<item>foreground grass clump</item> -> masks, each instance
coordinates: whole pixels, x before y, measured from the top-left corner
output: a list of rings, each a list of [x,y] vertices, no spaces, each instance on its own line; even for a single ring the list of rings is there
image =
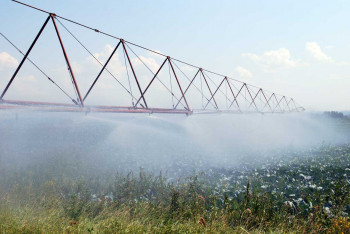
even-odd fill
[[[217,233],[226,233],[233,232],[244,233],[277,232],[310,233],[315,232],[350,233],[350,221],[348,217],[350,206],[350,186],[349,182],[350,162],[350,146],[324,147],[313,152],[290,153],[270,161],[265,159],[250,166],[244,163],[236,168],[226,169],[210,168],[204,173],[196,173],[192,176],[170,180],[161,174],[155,176],[140,169],[139,173],[119,174],[110,175],[82,173],[84,165],[72,165],[71,161],[60,158],[44,164],[23,168],[0,168],[0,233],[155,233]]]

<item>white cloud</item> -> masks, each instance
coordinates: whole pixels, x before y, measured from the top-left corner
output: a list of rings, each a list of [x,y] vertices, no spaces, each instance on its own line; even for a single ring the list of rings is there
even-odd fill
[[[118,48],[118,49],[113,56],[107,67],[108,70],[111,71],[112,74],[117,76],[124,72],[125,71],[125,67],[121,61],[119,61],[118,56],[118,50],[122,49],[120,48]],[[113,52],[114,48],[112,45],[108,44],[106,44],[102,52],[92,54],[98,59],[103,65],[107,60],[111,54]],[[88,56],[88,60],[92,61],[94,65],[95,65],[99,68],[102,69],[102,67],[100,63],[95,60],[91,55],[89,58]],[[120,55],[123,56],[123,55],[124,54]]]
[[[0,71],[4,70],[8,68],[14,68],[18,66],[18,62],[16,58],[12,57],[11,55],[6,52],[1,52],[0,55]]]
[[[245,78],[249,78],[253,77],[253,74],[248,70],[240,66],[236,67],[236,70],[240,77]]]
[[[315,58],[318,60],[326,62],[332,62],[333,60],[332,58],[328,56],[323,52],[321,48],[318,44],[317,42],[310,42],[306,43],[306,50],[310,52],[314,57]]]
[[[83,68],[82,69],[82,65],[75,61],[72,61],[71,63],[72,69],[74,73],[75,74],[79,74],[81,73]]]
[[[139,57],[143,62],[145,64],[153,71],[154,74],[158,70],[160,66],[156,61],[154,58],[149,57],[139,56]],[[133,58],[132,61],[133,66],[140,66],[140,65],[144,66],[141,61],[137,58]]]
[[[188,66],[181,66],[180,68],[185,74],[186,71],[190,72],[194,72],[198,70],[198,68],[196,68]]]
[[[36,82],[37,81],[35,77],[36,76],[30,75],[26,76],[21,77],[21,81],[32,82]]]
[[[270,66],[287,67],[294,67],[301,64],[299,61],[291,59],[290,51],[285,48],[281,48],[277,50],[267,51],[262,54],[264,55],[259,55],[251,53],[245,53],[241,56],[246,57],[251,59],[252,60],[265,66]]]

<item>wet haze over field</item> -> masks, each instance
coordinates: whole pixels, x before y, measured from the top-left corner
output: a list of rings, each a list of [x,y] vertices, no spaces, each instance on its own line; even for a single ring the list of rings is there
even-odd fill
[[[87,169],[83,173],[100,173],[127,172],[131,170],[137,170],[141,167],[148,171],[158,172],[162,171],[169,174],[176,171],[177,176],[183,172],[204,171],[209,167],[224,168],[234,168],[243,162],[247,163],[278,156],[278,152],[289,151],[293,152],[305,150],[322,145],[342,144],[348,142],[349,138],[343,124],[321,115],[305,113],[265,115],[253,114],[234,115],[230,114],[193,115],[188,117],[181,115],[154,115],[104,114],[90,113],[86,115],[81,113],[5,112],[0,112],[0,162],[5,168],[20,167],[37,164],[45,167],[45,162],[53,162],[61,158],[68,159],[72,164],[83,163]]]

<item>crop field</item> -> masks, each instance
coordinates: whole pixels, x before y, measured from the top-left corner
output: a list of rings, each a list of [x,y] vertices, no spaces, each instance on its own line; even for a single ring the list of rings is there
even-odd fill
[[[5,157],[3,148],[0,166],[0,233],[7,233],[218,233],[256,233],[267,232],[278,233],[282,232],[293,233],[350,233],[350,143],[332,144],[323,143],[316,146],[305,148],[286,147],[242,156],[236,163],[227,166],[217,165],[209,163],[204,166],[200,158],[187,156],[177,159],[165,170],[152,170],[142,167],[128,171],[119,169],[112,170],[92,169],[101,160],[107,160],[101,156],[91,163],[86,163],[86,158],[75,151],[71,155],[61,151],[50,157],[33,159],[35,163],[22,163],[18,155],[13,154],[13,158]],[[49,155],[42,144],[43,155]],[[32,154],[39,154],[35,150]]]

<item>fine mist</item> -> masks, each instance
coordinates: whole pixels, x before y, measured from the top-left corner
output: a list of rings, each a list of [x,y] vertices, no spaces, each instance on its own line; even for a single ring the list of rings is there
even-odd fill
[[[143,168],[148,171],[157,172],[162,171],[171,174],[173,170],[178,174],[214,167],[228,168],[237,166],[242,162],[248,163],[257,159],[262,160],[267,157],[279,155],[276,152],[305,150],[322,145],[333,145],[345,143],[349,138],[343,124],[335,120],[320,114],[299,113],[291,114],[218,114],[183,116],[185,115],[152,115],[108,114],[90,113],[86,114],[79,113],[22,112],[0,112],[0,163],[6,168],[24,168],[30,165],[40,165],[45,168],[45,162],[54,162],[63,158],[78,167],[82,163],[87,170],[78,173],[100,173],[127,172]]]

